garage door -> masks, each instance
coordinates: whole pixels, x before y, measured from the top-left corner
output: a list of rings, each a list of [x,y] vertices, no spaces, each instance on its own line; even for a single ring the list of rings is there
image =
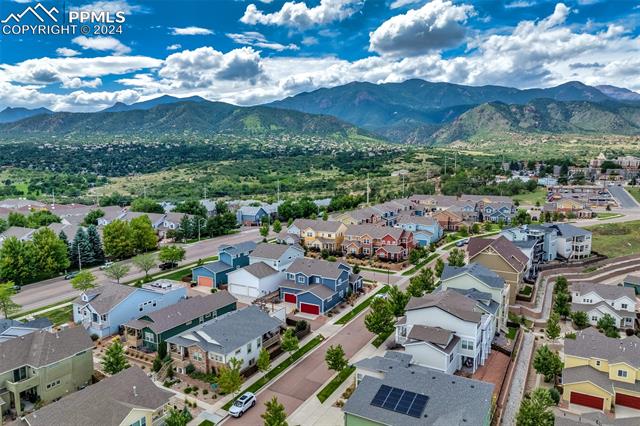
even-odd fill
[[[199,276],[197,282],[199,286],[209,287],[213,287],[213,278],[204,276]]]
[[[634,396],[617,393],[615,400],[615,404],[633,408],[636,409],[640,409],[640,397],[636,397]]]
[[[246,286],[235,284],[231,284],[230,283],[229,288],[230,293],[238,295],[248,296],[248,289],[250,289]]]
[[[296,303],[297,301],[297,297],[295,294],[289,293],[284,293],[284,298],[285,302]]]
[[[576,392],[571,392],[570,402],[576,404],[590,407],[595,408],[601,410],[603,409],[604,402],[603,398],[596,397]]]
[[[305,303],[300,303],[300,311],[304,313],[306,313],[318,315],[320,314],[320,308],[318,305]]]

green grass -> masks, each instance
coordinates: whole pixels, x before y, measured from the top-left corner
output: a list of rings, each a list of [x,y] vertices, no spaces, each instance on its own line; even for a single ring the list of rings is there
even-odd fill
[[[266,373],[265,375],[242,391],[255,393],[254,394],[282,372],[296,361],[316,347],[325,339],[321,334],[312,339],[300,348],[289,357]],[[236,397],[223,406],[223,409],[228,411],[237,398]]]
[[[514,327],[509,327],[508,332],[506,336],[508,339],[513,340],[515,339],[517,332],[518,329]]]
[[[317,394],[317,398],[323,403],[330,397],[341,384],[345,382],[350,375],[356,370],[356,366],[349,366],[344,369],[334,378]]]
[[[357,305],[338,320],[334,323],[337,325],[344,325],[348,323],[352,319],[369,306],[375,295],[380,294],[386,293],[389,289],[389,287],[385,285],[372,296],[367,299],[361,303]]]
[[[69,305],[35,316],[37,318],[48,318],[52,322],[54,326],[58,326],[65,323],[70,322],[73,318],[73,305]]]
[[[407,276],[413,274],[439,256],[440,255],[436,253],[432,253],[425,259],[420,262],[410,269],[402,273],[403,276]]]
[[[198,426],[215,426],[215,425],[212,421],[208,420],[205,420],[201,422]]]
[[[592,232],[592,250],[612,258],[640,253],[640,221],[631,221],[630,222],[603,224],[593,226],[586,228]]]
[[[535,191],[517,195],[513,197],[514,203],[517,199],[520,205],[536,205],[537,201],[541,206],[545,204],[547,193],[547,189],[543,187],[538,187]]]
[[[640,188],[636,187],[625,187],[625,188],[629,193],[636,201],[640,203]]]
[[[616,213],[605,212],[601,213],[597,213],[597,219],[600,220],[610,219],[613,218],[624,217],[624,215],[619,213]]]
[[[392,272],[388,269],[380,269],[364,267],[363,268],[361,265],[360,270],[364,270],[373,272],[384,273],[384,274]]]
[[[74,296],[73,298],[65,299],[65,300],[48,305],[30,310],[26,311],[22,311],[9,316],[10,319],[13,319],[26,316],[43,311],[44,310],[68,303],[74,300],[75,298]]]
[[[196,266],[198,262],[194,262],[187,265],[185,265],[173,271],[163,271],[153,274],[149,275],[149,278],[153,279],[164,278],[162,279],[179,280],[184,276],[191,272],[192,269]],[[218,256],[212,256],[200,260],[202,260],[205,263],[218,260]],[[134,284],[141,279],[137,279],[130,281],[122,284]]]
[[[372,345],[377,348],[380,347],[395,330],[395,328],[388,333],[384,333],[379,335],[372,341]]]

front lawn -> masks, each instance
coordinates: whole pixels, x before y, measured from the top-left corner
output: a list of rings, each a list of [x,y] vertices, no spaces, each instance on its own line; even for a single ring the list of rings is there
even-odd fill
[[[38,318],[48,318],[52,322],[54,326],[58,326],[66,323],[72,321],[73,317],[73,305],[69,305],[63,307],[40,314],[35,316]]]
[[[376,337],[372,342],[372,345],[377,348],[385,342],[389,336],[395,332],[395,329],[387,333],[381,334]]]
[[[369,306],[373,298],[378,294],[382,294],[386,293],[389,289],[389,287],[385,285],[372,296],[367,299],[361,303],[357,305],[343,316],[334,323],[337,325],[344,325],[347,323],[365,309]]]
[[[356,367],[354,366],[349,366],[344,369],[335,377],[317,394],[317,397],[323,404],[343,382],[355,371]]]
[[[406,276],[411,275],[432,261],[440,255],[436,253],[431,253],[428,257],[420,262],[410,269],[402,273],[403,276]]]

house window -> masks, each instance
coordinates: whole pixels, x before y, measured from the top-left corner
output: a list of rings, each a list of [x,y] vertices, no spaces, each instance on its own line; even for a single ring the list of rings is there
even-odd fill
[[[196,351],[194,352],[193,353],[193,359],[197,361],[201,361],[203,360],[201,352]]]
[[[237,349],[239,350],[236,350],[235,355],[239,355],[241,353],[241,349]]]
[[[594,316],[591,317],[591,320],[595,322],[599,321],[598,320],[598,317],[594,315]]]
[[[142,417],[142,418],[131,424],[131,426],[146,426],[146,417]]]
[[[469,340],[462,340],[461,347],[462,349],[469,350],[474,350],[474,342]]]
[[[101,321],[106,321],[107,319],[107,314],[102,314],[101,317]]]
[[[246,348],[247,352],[247,353],[251,353],[252,351],[252,344],[250,343],[248,343]]]
[[[151,332],[145,331],[144,334],[144,340],[154,343],[155,341],[155,335]]]
[[[600,366],[601,365],[601,361],[600,360],[596,360],[595,363],[596,366]]]
[[[629,373],[625,370],[618,370],[617,372],[617,376],[623,378],[627,378],[628,374]]]
[[[454,357],[454,353],[451,353],[449,357],[449,363],[450,363],[452,362]]]
[[[304,283],[304,275],[303,277],[302,275],[298,277],[297,280],[300,283]]]
[[[622,304],[621,305],[621,309],[626,309],[624,310],[628,309],[628,304],[624,303]]]

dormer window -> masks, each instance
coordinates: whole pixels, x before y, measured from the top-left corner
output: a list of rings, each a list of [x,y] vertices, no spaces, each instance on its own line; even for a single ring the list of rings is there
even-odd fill
[[[88,296],[85,294],[83,294],[81,300],[82,300],[86,302],[88,301]]]
[[[304,283],[305,281],[304,276],[300,275],[302,276],[298,276],[297,281],[300,283]]]

